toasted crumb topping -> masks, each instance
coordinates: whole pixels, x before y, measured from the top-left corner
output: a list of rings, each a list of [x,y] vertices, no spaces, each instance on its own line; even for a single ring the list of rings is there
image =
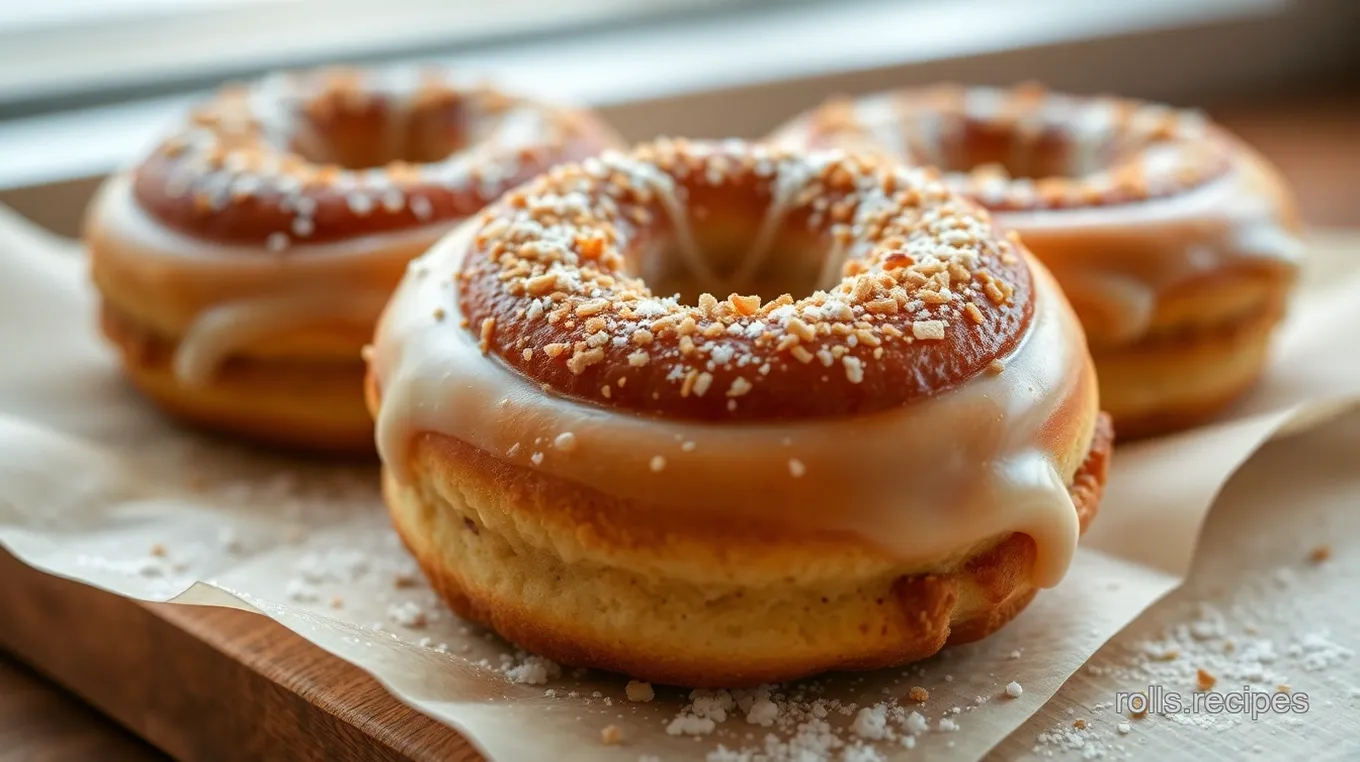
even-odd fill
[[[627,153],[609,152],[576,165],[565,165],[510,193],[482,214],[471,252],[459,277],[465,315],[476,325],[484,351],[496,353],[558,391],[610,399],[640,399],[658,410],[678,398],[715,411],[737,413],[768,384],[784,381],[797,367],[836,368],[844,384],[887,388],[913,345],[963,340],[968,334],[993,335],[1016,320],[1016,272],[1023,272],[1013,241],[994,233],[987,213],[950,193],[933,174],[839,151],[803,154],[735,141],[708,143],[662,140]],[[797,300],[788,293],[769,300],[753,294],[701,294],[692,306],[656,293],[629,269],[630,254],[649,229],[665,220],[684,256],[699,256],[684,248],[696,223],[687,206],[687,179],[695,177],[769,198],[765,224],[778,226],[799,219],[849,253],[839,284]],[[627,379],[642,374],[653,381],[629,397]],[[573,377],[599,379],[578,384]]]
[[[623,739],[623,734],[621,728],[616,725],[608,725],[601,730],[601,743],[608,745],[617,745],[621,743]]]
[[[297,244],[334,238],[350,218],[373,219],[369,224],[421,224],[470,215],[516,183],[563,157],[571,141],[580,137],[582,127],[573,111],[514,96],[438,67],[384,67],[365,70],[331,67],[275,74],[248,85],[230,85],[192,111],[182,128],[159,145],[137,171],[148,176],[149,185],[138,184],[139,196],[146,190],[203,218],[239,210],[273,224],[254,241],[280,254]],[[398,130],[424,115],[448,114],[453,110],[467,127],[467,146],[437,160],[416,164],[395,159],[372,169],[351,169],[325,160],[328,125],[347,115],[384,116],[383,129]]]
[[[1205,670],[1201,668],[1196,670],[1196,686],[1199,691],[1208,691],[1212,689],[1217,682],[1217,678],[1213,675]]]
[[[1047,92],[1040,86],[1029,84],[1010,89],[942,87],[875,94],[855,101],[836,98],[777,132],[774,140],[781,145],[836,145],[883,153],[912,164],[946,166],[949,156],[964,150],[971,135],[978,131],[1008,136],[1014,153],[1030,153],[1042,147],[1058,154],[1060,167],[1054,175],[1040,178],[1014,177],[1005,165],[990,163],[946,173],[945,182],[994,210],[1023,210],[1131,203],[1181,193],[1216,178],[1228,170],[1228,154],[1221,142],[1213,139],[1206,116],[1197,111],[1177,109],[1162,104],[1110,97],[1083,97]]]
[[[629,681],[625,687],[625,694],[628,700],[632,702],[649,702],[653,700],[654,696],[654,689],[650,683],[638,681]]]

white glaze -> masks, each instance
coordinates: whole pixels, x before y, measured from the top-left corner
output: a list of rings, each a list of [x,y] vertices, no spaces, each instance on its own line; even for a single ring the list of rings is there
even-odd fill
[[[1053,272],[1074,303],[1094,344],[1115,345],[1134,343],[1148,334],[1162,300],[1171,292],[1207,275],[1266,268],[1292,275],[1301,259],[1303,246],[1288,210],[1289,204],[1272,171],[1252,150],[1210,130],[1206,119],[1198,112],[1130,101],[1051,94],[1021,110],[1021,119],[1060,130],[1071,143],[1068,170],[1089,192],[1114,190],[1118,177],[1098,166],[1102,148],[1118,139],[1135,143],[1166,131],[1172,138],[1147,145],[1128,166],[1156,197],[1128,203],[1014,211],[995,210],[992,215],[1000,224],[1018,231],[1027,245]],[[996,88],[895,93],[902,127],[919,131],[919,125],[940,123],[942,114],[956,110],[966,119],[989,121],[1003,118],[1013,96]],[[1037,197],[1032,181],[954,172],[945,174],[950,187],[989,206],[1032,203]],[[903,159],[911,160],[912,146],[883,122],[887,114],[881,93],[858,101],[854,110],[861,134]],[[1180,191],[1180,169],[1203,163],[1213,150],[1227,150],[1231,165],[1226,173]],[[779,135],[781,145],[804,146],[813,121],[807,116]],[[940,134],[923,137],[926,147],[946,145],[957,138]]]
[[[133,199],[130,177],[122,176],[107,181],[92,205],[87,229],[90,246],[98,251],[92,263],[96,280],[128,298],[134,292],[155,308],[161,331],[177,334],[179,341],[173,364],[178,379],[187,385],[207,382],[223,360],[261,340],[282,337],[311,327],[343,325],[355,336],[355,357],[370,326],[374,325],[405,262],[422,252],[454,223],[434,224],[402,232],[365,236],[328,243],[295,245],[278,254],[247,246],[215,244],[175,233],[149,217]],[[137,312],[139,302],[119,305],[124,311]]]
[[[477,339],[455,322],[435,315],[461,315],[454,280],[474,229],[470,224],[453,233],[413,264],[381,320],[371,363],[381,396],[376,442],[383,461],[398,480],[410,481],[410,444],[419,433],[433,432],[453,437],[511,463],[637,502],[641,510],[685,512],[855,534],[907,562],[927,566],[987,539],[1013,531],[1031,535],[1039,548],[1034,578],[1043,586],[1057,584],[1069,566],[1078,536],[1077,517],[1067,487],[1086,450],[1065,454],[1073,436],[1090,440],[1091,430],[1071,432],[1072,403],[1093,404],[1094,379],[1076,320],[1047,273],[1036,267],[1035,320],[1000,374],[983,373],[955,389],[892,411],[845,418],[720,424],[658,419],[558,397],[479,351]],[[577,446],[565,453],[551,444],[570,431]],[[801,462],[803,477],[791,476],[791,459]],[[660,455],[665,468],[654,472],[649,464]]]
[[[1258,159],[1241,155],[1227,174],[1181,194],[1130,204],[1084,208],[993,213],[998,222],[1019,232],[1027,245],[1041,257],[1076,304],[1089,331],[1107,343],[1132,343],[1146,334],[1160,300],[1166,293],[1206,275],[1256,267],[1293,271],[1302,259],[1303,244],[1282,214],[1282,202],[1271,189],[1273,179]]]
[[[180,339],[173,360],[173,370],[178,381],[187,386],[201,386],[210,382],[217,369],[236,352],[254,342],[322,323],[340,323],[362,330],[374,324],[389,296],[387,290],[338,293],[323,291],[272,296],[230,302],[204,311]]]

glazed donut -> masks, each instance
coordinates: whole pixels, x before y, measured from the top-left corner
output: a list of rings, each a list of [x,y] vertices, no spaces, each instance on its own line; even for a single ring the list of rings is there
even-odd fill
[[[168,410],[192,422],[276,444],[319,451],[373,452],[372,421],[363,404],[363,362],[358,355],[410,259],[500,193],[561,161],[589,156],[615,141],[610,131],[589,114],[502,93],[485,85],[462,82],[444,70],[394,68],[373,70],[328,69],[276,75],[249,86],[227,88],[195,110],[135,168],[106,181],[88,215],[86,231],[94,281],[102,296],[102,329],[118,350],[131,382]]]
[[[877,668],[924,658],[946,645],[979,639],[1011,620],[1036,592],[1060,580],[1101,495],[1112,438],[1080,327],[1058,288],[1017,242],[995,232],[985,211],[951,193],[929,173],[835,151],[808,155],[742,143],[659,142],[561,167],[511,192],[417,260],[384,314],[375,339],[367,387],[384,467],[384,494],[395,526],[438,592],[462,615],[487,624],[518,645],[559,661],[688,686],[737,686],[795,678],[824,670]]]
[[[1290,195],[1274,171],[1260,156],[1198,113],[1127,99],[1052,94],[1032,85],[1006,90],[949,86],[884,93],[855,100],[838,99],[792,120],[771,137],[774,144],[797,147],[837,146],[884,153],[908,164],[940,166],[950,186],[989,207],[999,223],[1020,233],[1026,245],[1051,269],[1082,321],[1098,371],[1103,407],[1112,414],[1121,438],[1165,432],[1209,419],[1244,391],[1261,372],[1271,332],[1279,321],[1302,254],[1298,221]]]

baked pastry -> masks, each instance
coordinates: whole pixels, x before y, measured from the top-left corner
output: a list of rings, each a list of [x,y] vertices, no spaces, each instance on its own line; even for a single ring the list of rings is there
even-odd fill
[[[1112,438],[1080,327],[1049,275],[1014,240],[996,233],[985,211],[949,192],[932,174],[833,151],[808,155],[746,144],[663,141],[561,167],[509,193],[416,261],[383,316],[371,354],[368,401],[377,419],[385,496],[394,524],[434,586],[460,615],[486,623],[518,645],[559,661],[689,686],[737,686],[794,678],[823,670],[882,668],[929,656],[945,645],[979,639],[1009,621],[1037,591],[1061,579],[1102,492]]]
[[[1102,401],[1123,438],[1169,431],[1209,419],[1247,389],[1262,369],[1272,331],[1279,321],[1301,257],[1299,223],[1289,191],[1264,158],[1198,113],[1129,99],[1052,94],[1032,85],[1009,90],[940,86],[831,102],[788,123],[771,138],[776,144],[799,147],[838,146],[885,153],[908,164],[942,167],[947,184],[991,209],[997,222],[1016,231],[1056,277],[1083,323],[1098,371]]]
[[[321,451],[372,452],[372,422],[363,404],[361,348],[371,337],[378,315],[411,258],[505,190],[558,162],[592,155],[615,140],[611,132],[590,114],[506,94],[488,86],[461,82],[447,70],[394,68],[369,70],[327,69],[276,75],[249,86],[227,88],[199,107],[136,167],[107,181],[88,214],[86,235],[95,283],[102,296],[102,330],[117,347],[131,382],[172,413],[205,426],[282,445]]]

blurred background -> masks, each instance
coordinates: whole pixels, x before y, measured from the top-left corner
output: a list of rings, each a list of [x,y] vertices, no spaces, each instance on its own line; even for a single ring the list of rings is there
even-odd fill
[[[1248,139],[1273,140],[1287,115],[1291,156],[1271,156],[1286,169],[1360,177],[1356,145],[1340,143],[1360,125],[1355,89],[1360,67],[1360,0],[8,0],[0,3],[0,200],[61,233],[75,233],[81,208],[98,177],[135,157],[186,104],[224,81],[252,77],[272,69],[330,62],[430,61],[455,64],[523,91],[597,106],[631,139],[657,135],[754,136],[826,96],[943,80],[1003,84],[1032,79],[1077,92],[1116,92],[1206,107],[1225,121],[1241,120]],[[1305,211],[1316,224],[1343,224],[1350,205],[1343,196],[1303,190]]]

